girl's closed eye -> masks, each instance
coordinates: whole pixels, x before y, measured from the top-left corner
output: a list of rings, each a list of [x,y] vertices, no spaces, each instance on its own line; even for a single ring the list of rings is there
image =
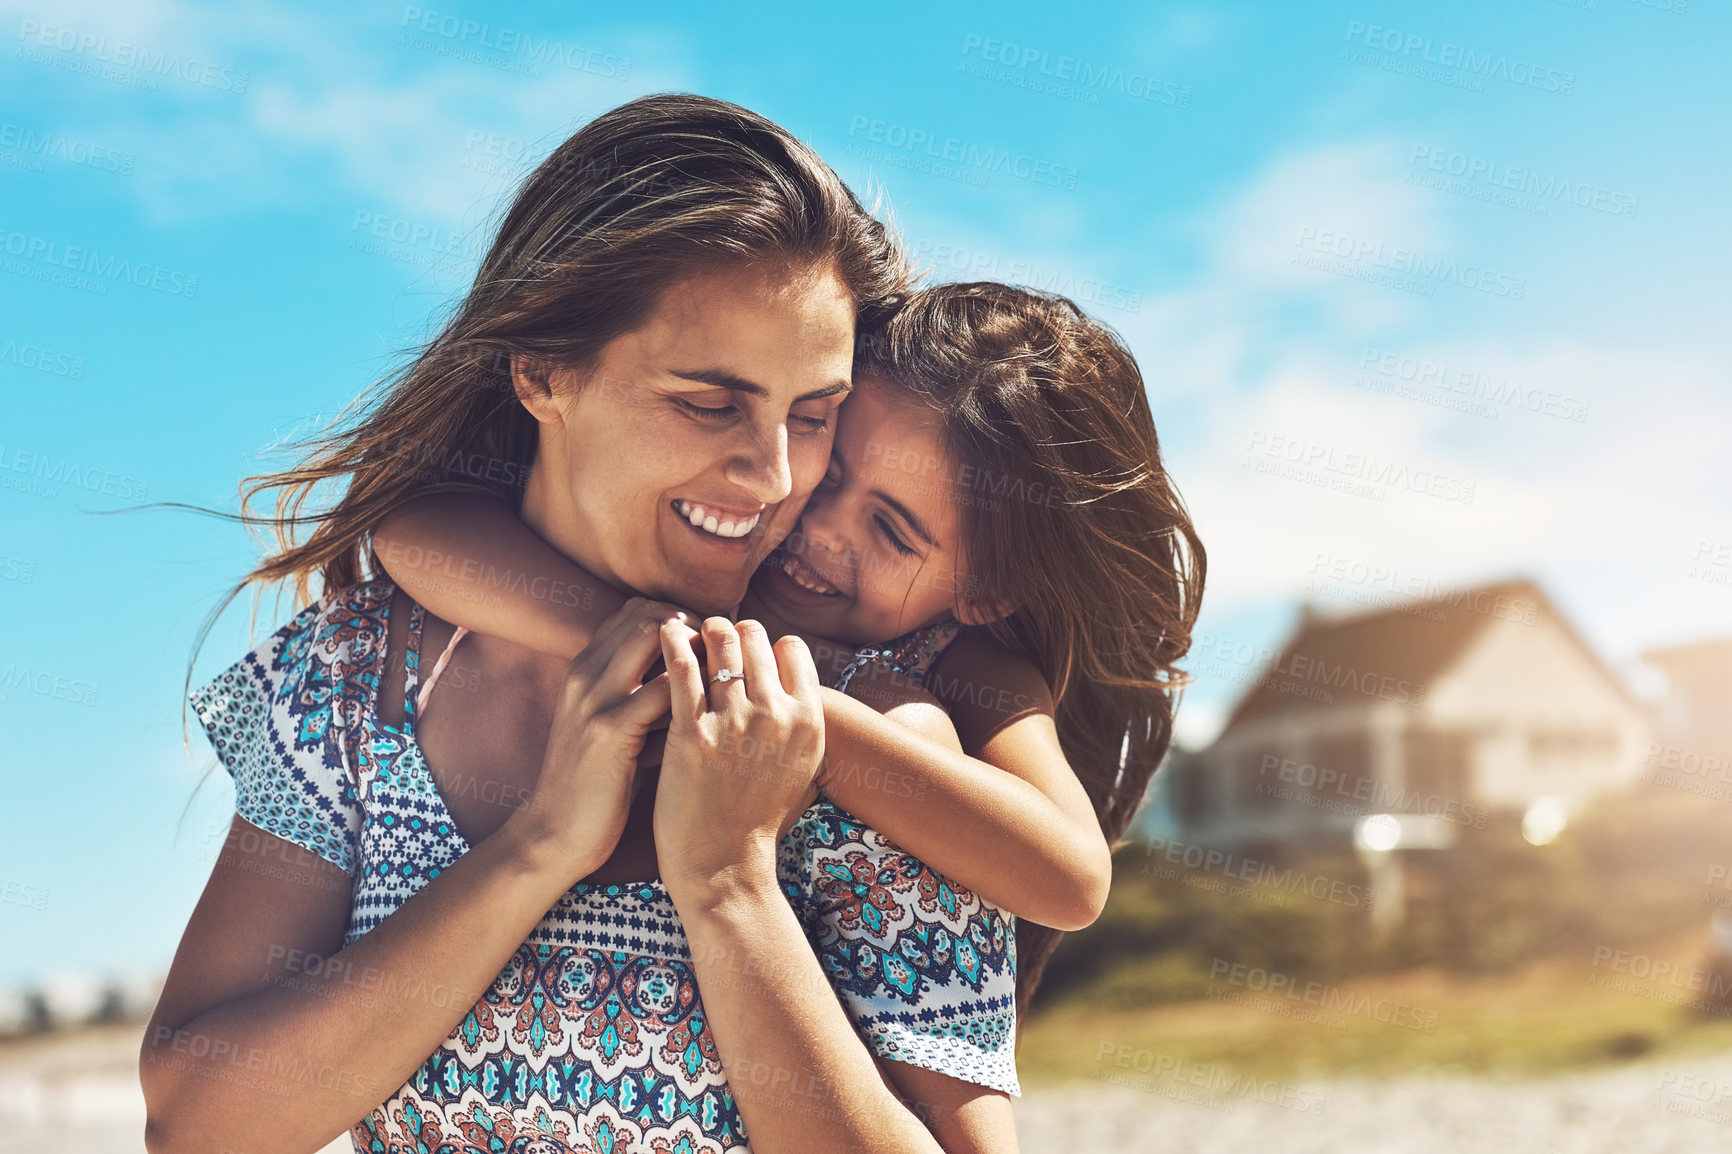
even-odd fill
[[[875,523],[888,543],[901,554],[908,556],[915,556],[917,551],[903,541],[889,521],[884,517],[880,515],[874,518]]]

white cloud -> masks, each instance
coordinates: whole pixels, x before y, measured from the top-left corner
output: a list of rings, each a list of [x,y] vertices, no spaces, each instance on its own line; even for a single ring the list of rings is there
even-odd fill
[[[53,8],[0,0],[0,14],[193,58],[249,73],[246,91],[230,93],[166,78],[155,92],[138,93],[89,77],[59,127],[126,142],[139,159],[136,187],[150,216],[159,222],[200,218],[214,211],[247,211],[328,196],[333,186],[351,190],[360,204],[456,228],[475,224],[513,183],[471,134],[522,143],[531,161],[545,154],[584,119],[643,92],[689,87],[665,47],[633,34],[608,50],[633,62],[630,82],[545,62],[538,76],[525,76],[399,44],[400,30],[391,23],[256,4],[218,10],[159,0],[118,7],[88,0],[67,0]],[[501,64],[510,61],[504,54],[427,36],[421,38]]]
[[[1437,253],[1473,249],[1475,238],[1458,224],[1457,207],[1430,201],[1390,174],[1403,168],[1384,141],[1334,145],[1274,160],[1237,196],[1193,225],[1208,259],[1191,285],[1152,297],[1127,333],[1151,382],[1157,412],[1174,414],[1162,442],[1210,553],[1206,621],[1274,621],[1270,609],[1295,602],[1317,578],[1318,557],[1345,558],[1440,586],[1532,575],[1581,616],[1578,625],[1615,660],[1653,642],[1732,629],[1732,591],[1684,575],[1701,541],[1732,541],[1732,505],[1722,476],[1732,425],[1732,399],[1713,350],[1631,345],[1531,307],[1524,330],[1453,305],[1440,284],[1440,301],[1295,266],[1289,260],[1301,229],[1330,230]],[[1352,452],[1474,484],[1472,502],[1450,501],[1388,485],[1380,501],[1246,468],[1277,437],[1339,465]],[[1428,383],[1406,397],[1356,387],[1367,348],[1438,365],[1442,384],[1481,388],[1478,397]],[[1238,687],[1200,685],[1187,707],[1186,738],[1193,743],[1209,739]],[[1457,411],[1440,402],[1479,404],[1497,418]],[[1315,479],[1348,479],[1325,467],[1311,469]]]

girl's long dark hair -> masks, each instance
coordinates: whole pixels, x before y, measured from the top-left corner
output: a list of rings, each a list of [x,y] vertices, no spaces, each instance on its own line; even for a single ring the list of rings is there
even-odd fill
[[[915,292],[883,326],[862,332],[855,366],[915,395],[942,413],[946,446],[958,470],[966,465],[975,483],[961,510],[962,549],[968,572],[963,596],[990,615],[996,606],[1017,606],[988,627],[999,641],[1040,668],[1054,692],[1056,729],[1067,757],[1090,797],[1104,836],[1116,849],[1169,746],[1177,695],[1186,678],[1175,666],[1188,650],[1202,592],[1207,559],[1191,520],[1161,460],[1154,422],[1139,367],[1118,336],[1062,297],[995,283],[938,285]],[[1018,922],[1018,1014],[1026,1011],[1060,931]]]

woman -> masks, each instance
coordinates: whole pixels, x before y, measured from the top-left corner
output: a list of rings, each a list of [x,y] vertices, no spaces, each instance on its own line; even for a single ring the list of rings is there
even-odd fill
[[[278,529],[313,523],[309,539],[265,560],[253,580],[322,579],[326,595],[194,699],[238,790],[235,826],[184,937],[141,1055],[151,1150],[311,1150],[352,1127],[361,1149],[739,1151],[776,1151],[1009,1149],[1014,1136],[981,1127],[981,1105],[1001,1093],[933,1068],[899,1070],[931,1129],[901,1101],[854,1030],[872,1007],[839,1003],[788,899],[777,843],[811,799],[817,757],[849,736],[824,724],[811,657],[794,638],[771,647],[761,627],[724,618],[824,473],[834,415],[849,389],[856,310],[881,306],[906,280],[897,246],[812,153],[776,126],[737,107],[685,96],[641,99],[594,121],[543,163],[517,196],[467,299],[435,342],[351,429],[332,435],[306,465],[259,485],[283,490]],[[519,515],[609,584],[704,612],[700,672],[690,626],[653,601],[632,602],[570,666],[491,637],[466,645],[470,693],[445,692],[425,714],[421,653],[451,634],[384,583],[361,584],[370,527],[450,464],[507,480],[527,469]],[[1000,1030],[1014,983],[1014,954],[1002,944],[965,998],[955,976],[929,959],[909,989],[938,995],[957,1074],[975,1038]],[[652,730],[671,706],[675,718],[657,787],[635,770]],[[298,516],[312,486],[336,478],[348,489],[329,514]],[[722,392],[743,414],[720,430],[695,415]],[[732,517],[728,533],[693,524],[678,511],[694,502]]]

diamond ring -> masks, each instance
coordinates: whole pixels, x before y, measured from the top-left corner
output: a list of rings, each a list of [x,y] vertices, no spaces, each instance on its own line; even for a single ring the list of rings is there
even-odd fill
[[[707,684],[726,683],[736,680],[744,680],[744,672],[735,672],[724,668],[709,678]]]

